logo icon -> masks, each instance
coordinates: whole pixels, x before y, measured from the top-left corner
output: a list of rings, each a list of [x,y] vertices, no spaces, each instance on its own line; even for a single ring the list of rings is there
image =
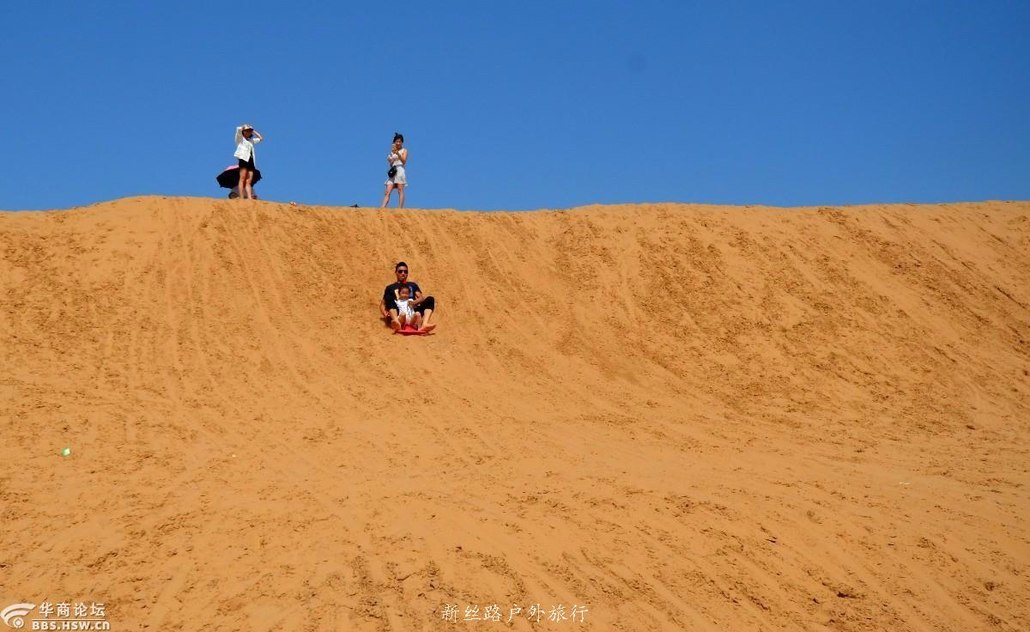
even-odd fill
[[[15,629],[21,629],[24,625],[24,617],[35,608],[35,604],[25,603],[19,603],[10,605],[0,611],[0,619],[8,626]]]

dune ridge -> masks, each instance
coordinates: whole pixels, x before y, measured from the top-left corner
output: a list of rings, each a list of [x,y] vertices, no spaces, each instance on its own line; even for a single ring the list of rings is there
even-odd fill
[[[66,211],[0,214],[0,428],[0,600],[105,602],[113,630],[519,630],[1024,630],[1030,627],[1030,202],[804,208],[627,205],[519,213],[349,209],[187,198],[143,197]],[[438,333],[417,340],[393,336],[376,317],[379,296],[399,258],[440,305]],[[547,621],[555,606],[587,608],[583,621]],[[503,621],[464,620],[497,604]],[[541,623],[530,623],[526,611],[535,603],[545,610]],[[456,622],[443,620],[447,604],[457,607]]]

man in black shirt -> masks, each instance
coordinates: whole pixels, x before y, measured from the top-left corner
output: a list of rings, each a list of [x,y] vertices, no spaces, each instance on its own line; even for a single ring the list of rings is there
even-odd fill
[[[395,271],[397,282],[389,285],[385,289],[379,308],[383,317],[396,332],[401,326],[398,317],[396,302],[399,288],[406,285],[410,288],[414,299],[411,304],[415,312],[422,314],[422,323],[419,331],[426,332],[432,331],[436,326],[431,320],[435,307],[435,300],[433,296],[423,296],[419,286],[414,282],[408,280],[408,265],[403,261],[396,264]]]

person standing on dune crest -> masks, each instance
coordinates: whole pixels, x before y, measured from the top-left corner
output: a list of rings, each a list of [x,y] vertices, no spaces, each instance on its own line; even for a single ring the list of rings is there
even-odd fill
[[[250,124],[246,123],[236,128],[235,142],[238,146],[234,155],[238,160],[239,174],[239,183],[238,187],[240,199],[254,199],[253,184],[254,171],[256,170],[255,161],[255,145],[264,139]]]
[[[405,201],[405,189],[407,184],[405,167],[408,157],[408,150],[403,147],[404,139],[403,134],[395,133],[390,151],[387,157],[389,167],[385,195],[380,208],[387,208],[393,188],[398,189],[399,208],[403,208]]]

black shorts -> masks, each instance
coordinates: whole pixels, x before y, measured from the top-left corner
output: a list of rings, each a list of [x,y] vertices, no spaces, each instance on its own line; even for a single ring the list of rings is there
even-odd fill
[[[414,310],[416,313],[423,314],[426,309],[435,310],[435,299],[431,296],[427,296],[429,297],[424,297],[423,301],[419,304],[415,306]]]
[[[247,161],[241,160],[243,159],[238,159],[238,167],[241,169],[247,169],[252,172],[256,170],[255,165],[252,159]]]

